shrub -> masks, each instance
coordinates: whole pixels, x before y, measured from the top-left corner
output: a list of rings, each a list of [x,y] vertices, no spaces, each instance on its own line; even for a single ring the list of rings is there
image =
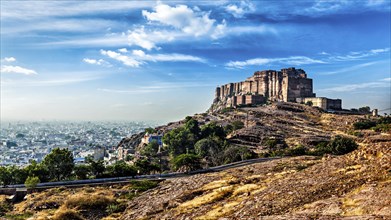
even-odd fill
[[[39,178],[34,176],[35,177],[29,176],[26,180],[24,184],[25,184],[26,188],[34,188],[40,183],[40,179]]]
[[[391,124],[379,124],[371,128],[373,130],[377,132],[386,132],[391,131]]]
[[[372,127],[376,126],[377,123],[375,121],[365,120],[367,121],[362,121],[354,123],[353,126],[355,130],[370,129]]]
[[[306,148],[302,145],[300,145],[294,148],[290,148],[285,150],[285,156],[296,156],[305,155],[307,152]]]
[[[117,212],[122,212],[126,209],[126,205],[124,204],[111,204],[106,207],[106,211],[108,214],[119,213]]]
[[[201,167],[200,157],[198,155],[190,154],[181,154],[173,159],[171,162],[174,170],[177,170],[181,168],[185,168],[186,171],[190,171],[200,169]]]
[[[256,158],[257,156],[256,154],[247,147],[243,146],[229,146],[224,152],[224,162],[225,164],[250,159]]]
[[[341,136],[337,136],[329,143],[329,147],[330,147],[333,154],[338,155],[342,155],[350,152],[356,150],[358,146],[355,142],[355,141],[349,138]]]
[[[145,191],[156,187],[157,185],[158,187],[158,182],[147,180],[143,180],[141,181],[133,181],[131,182],[132,186],[132,190],[133,189],[140,191]]]

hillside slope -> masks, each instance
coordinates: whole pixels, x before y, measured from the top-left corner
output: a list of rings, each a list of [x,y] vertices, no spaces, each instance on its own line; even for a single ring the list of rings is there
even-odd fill
[[[364,144],[357,150],[344,156],[331,156],[319,158],[305,156],[283,159],[230,170],[218,173],[198,175],[190,177],[165,181],[158,187],[129,202],[128,207],[122,219],[218,219],[222,217],[226,219],[255,219],[261,217],[265,219],[302,219],[313,218],[328,219],[332,218],[361,219],[391,219],[391,143],[387,142],[383,143]]]

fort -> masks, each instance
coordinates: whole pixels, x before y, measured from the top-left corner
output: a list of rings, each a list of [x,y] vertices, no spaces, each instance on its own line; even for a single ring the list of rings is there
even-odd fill
[[[217,87],[215,93],[214,106],[234,107],[264,104],[268,102],[278,101],[289,102],[309,103],[325,110],[338,110],[342,108],[342,101],[339,99],[331,99],[323,97],[316,97],[316,95],[313,91],[313,83],[312,79],[308,78],[304,70],[292,67],[290,68],[281,69],[281,71],[269,70],[258,71],[244,81],[235,83],[230,83]]]

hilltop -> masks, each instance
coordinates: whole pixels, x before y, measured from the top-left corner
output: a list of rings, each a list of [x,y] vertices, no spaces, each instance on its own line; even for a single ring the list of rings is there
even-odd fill
[[[192,116],[201,126],[213,122],[224,127],[238,120],[243,122],[243,127],[229,133],[226,138],[232,145],[246,147],[260,155],[275,154],[295,149],[300,145],[308,152],[317,148],[318,144],[340,135],[354,139],[359,145],[358,149],[350,153],[339,156],[332,155],[288,157],[272,161],[250,165],[225,171],[166,180],[157,185],[148,183],[141,189],[135,183],[108,187],[61,188],[46,190],[29,195],[24,202],[12,206],[2,202],[2,206],[10,216],[25,214],[33,219],[210,219],[249,219],[261,217],[265,219],[306,219],[310,218],[325,219],[386,219],[391,217],[390,193],[391,189],[391,132],[368,129],[354,130],[353,124],[360,121],[375,120],[362,115],[339,115],[327,113],[318,108],[295,103],[278,103],[250,108],[229,109],[219,112],[200,114]],[[125,147],[134,147],[137,151],[142,150],[140,143],[144,132],[123,140],[119,145]],[[155,128],[156,131],[164,133],[184,125],[187,120],[183,120]],[[92,200],[82,200],[89,197]],[[100,203],[102,198],[106,203]]]

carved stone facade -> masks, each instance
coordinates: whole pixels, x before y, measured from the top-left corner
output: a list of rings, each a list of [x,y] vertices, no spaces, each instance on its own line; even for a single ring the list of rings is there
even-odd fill
[[[257,71],[253,75],[242,82],[226,84],[216,88],[215,97],[215,102],[223,101],[233,107],[238,105],[259,104],[265,103],[267,100],[272,101],[283,101],[287,102],[292,101],[292,102],[296,101],[296,98],[307,97],[316,97],[313,92],[312,79],[307,78],[307,74],[301,69],[297,69],[293,68],[287,68],[280,71],[272,70]]]

